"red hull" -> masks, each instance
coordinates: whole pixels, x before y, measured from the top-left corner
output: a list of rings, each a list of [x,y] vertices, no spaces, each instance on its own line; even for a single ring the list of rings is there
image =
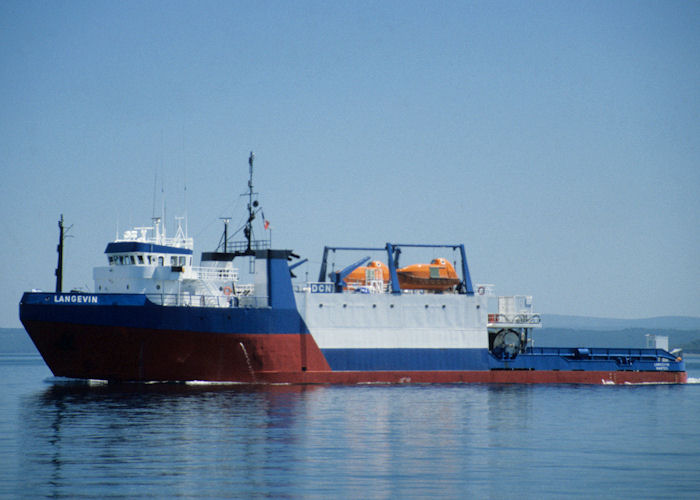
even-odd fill
[[[192,380],[254,382],[265,381],[263,367],[273,373],[303,373],[305,369],[320,372],[331,370],[314,340],[309,334],[222,334],[207,332],[168,331],[89,325],[73,325],[37,322],[27,322],[25,326],[40,353],[55,376],[90,379],[149,381],[169,381]]]
[[[252,383],[336,384],[405,383],[578,384],[633,384],[656,383],[676,384],[687,382],[687,372],[655,371],[559,371],[535,370],[447,371],[332,371],[312,336],[308,334],[225,334],[206,332],[166,331],[87,325],[73,325],[27,321],[25,326],[36,346],[54,375],[73,378],[133,381],[172,381],[195,380]]]

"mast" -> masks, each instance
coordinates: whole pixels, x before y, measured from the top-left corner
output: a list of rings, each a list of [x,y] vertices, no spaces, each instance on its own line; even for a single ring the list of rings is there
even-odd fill
[[[248,195],[249,201],[247,206],[249,215],[244,231],[244,234],[247,241],[247,248],[246,253],[250,255],[252,253],[252,239],[253,235],[252,228],[252,223],[255,217],[255,209],[258,205],[258,200],[253,201],[254,190],[253,187],[253,163],[256,155],[251,150],[248,161],[249,165],[249,175],[248,188],[249,186]]]
[[[64,235],[63,214],[61,214],[60,219],[58,223],[59,231],[59,243],[57,248],[58,256],[58,260],[57,267],[55,271],[56,281],[56,293],[62,293],[62,278],[63,256],[63,249]]]
[[[224,226],[223,247],[223,252],[226,253],[228,252],[227,244],[228,242],[228,225],[231,219],[228,217],[220,217],[220,219],[224,221]]]
[[[229,245],[229,234],[228,227],[231,217],[219,217],[224,223],[224,232],[221,239],[218,244],[215,252],[207,252],[203,253],[203,258],[211,259],[214,254],[221,252],[226,255],[232,252],[231,258],[245,256],[254,256],[256,249],[262,248],[260,244],[262,242],[254,240],[253,227],[253,222],[256,217],[256,212],[260,210],[258,200],[254,198],[259,194],[254,191],[253,178],[253,165],[255,157],[255,153],[251,151],[248,161],[249,165],[249,171],[248,190],[239,196],[248,198],[247,207],[248,214],[243,226],[235,231],[234,236],[243,230],[245,241],[236,241]]]

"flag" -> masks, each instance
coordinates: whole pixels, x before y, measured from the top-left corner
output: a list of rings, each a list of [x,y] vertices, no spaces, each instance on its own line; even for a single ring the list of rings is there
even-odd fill
[[[264,229],[267,230],[270,228],[270,224],[268,220],[264,220]]]

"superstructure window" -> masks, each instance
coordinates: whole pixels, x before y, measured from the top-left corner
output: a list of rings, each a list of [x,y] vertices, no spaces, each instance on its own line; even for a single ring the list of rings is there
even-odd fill
[[[159,266],[163,266],[164,264],[164,258],[163,256],[159,256],[158,259],[158,264]]]
[[[141,265],[145,264],[144,263],[144,256],[142,255],[138,255],[138,263]]]

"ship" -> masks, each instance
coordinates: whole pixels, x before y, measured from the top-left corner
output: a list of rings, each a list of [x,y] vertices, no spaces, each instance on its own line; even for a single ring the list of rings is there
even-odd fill
[[[164,222],[156,216],[151,226],[131,228],[105,246],[106,264],[93,269],[94,291],[62,291],[63,218],[60,222],[59,253],[55,292],[25,291],[18,307],[21,322],[54,376],[75,379],[94,379],[115,382],[183,382],[197,381],[257,384],[368,384],[429,383],[544,384],[609,384],[686,383],[687,376],[681,352],[661,348],[535,347],[532,332],[542,327],[541,315],[534,310],[532,295],[496,296],[494,285],[472,283],[464,244],[387,243],[366,247],[324,246],[317,280],[297,279],[294,272],[306,261],[289,249],[273,249],[269,239],[255,239],[253,221],[260,223],[261,208],[253,189],[253,153],[249,162],[247,217],[241,242],[228,237],[228,218],[224,223],[224,234],[215,250],[203,252],[196,266],[193,240],[179,224],[174,236],[167,236]],[[401,267],[400,262],[410,252],[428,251],[440,256],[427,263],[414,263]],[[241,266],[247,266],[247,280],[242,279]],[[365,256],[355,261],[358,252],[375,255]],[[335,258],[344,263],[335,271]]]

